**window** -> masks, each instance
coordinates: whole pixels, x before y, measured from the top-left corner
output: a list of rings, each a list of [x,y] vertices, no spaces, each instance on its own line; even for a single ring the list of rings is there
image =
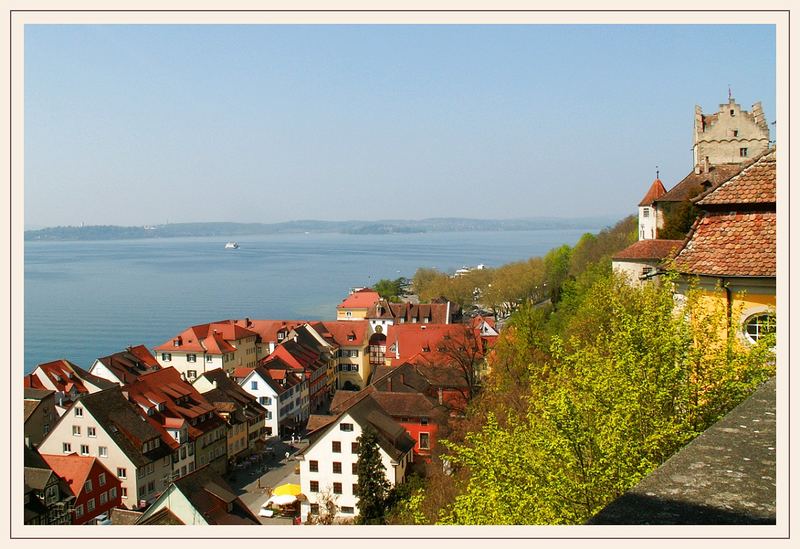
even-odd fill
[[[748,149],[746,148],[740,148],[739,153],[740,153],[740,157],[747,157],[748,155]]]
[[[258,390],[258,382],[256,381],[251,381],[251,390]]]
[[[350,311],[346,311],[346,317],[352,317],[352,312]]]
[[[332,441],[332,452],[335,453],[341,453],[341,442],[339,441]]]
[[[309,471],[312,472],[318,472],[318,461],[316,460],[311,460],[309,463]]]
[[[81,434],[81,430],[80,426],[76,425],[73,425],[72,428],[72,432],[73,436],[80,436]]]
[[[187,357],[187,362],[194,363],[196,362],[196,354],[187,354],[186,359]]]
[[[356,475],[358,474],[358,470],[357,463],[352,463],[351,469],[352,475]]]
[[[99,446],[98,449],[98,456],[101,457],[108,457],[108,451],[107,447],[103,446]]]
[[[642,211],[643,215],[643,217],[647,218],[648,217],[650,212],[648,207],[644,207]]]
[[[260,397],[259,400],[259,404],[264,405],[271,405],[272,403],[271,397]]]
[[[87,501],[87,512],[92,512],[95,508],[95,502],[94,498],[92,498]]]
[[[195,370],[187,370],[187,377],[190,379],[195,379],[197,376],[197,371]]]
[[[310,513],[313,515],[319,515],[319,504],[311,504],[310,507]]]
[[[108,501],[108,496],[107,492],[104,492],[100,494],[99,500],[99,504],[102,505],[106,504]]]
[[[350,352],[350,356],[353,357],[358,357],[359,355],[359,350],[353,350]]]
[[[121,498],[127,499],[128,496],[126,487],[121,487]]]
[[[84,490],[86,493],[90,493],[93,489],[93,487],[91,479],[90,479],[86,481],[84,485]]]
[[[108,496],[111,501],[115,500],[117,496],[117,491],[116,487],[112,487],[108,492]]]
[[[78,518],[84,515],[83,505],[82,504],[75,507],[75,517]]]
[[[87,436],[90,437],[96,437],[96,428],[94,427],[88,427],[87,430]]]
[[[90,450],[88,445],[81,445],[80,447],[80,451],[81,455],[89,455]]]
[[[642,276],[645,276],[652,272],[652,267],[647,266],[649,267],[643,267],[642,270]]]
[[[759,313],[748,318],[745,322],[744,329],[744,333],[747,339],[754,343],[762,337],[768,334],[776,333],[776,321],[775,316],[769,313]]]
[[[143,499],[145,494],[145,487],[144,485],[140,485],[138,489],[138,495],[139,499]]]
[[[736,130],[733,130],[733,135],[734,137],[738,137],[739,131],[738,133],[738,129],[734,129]]]
[[[342,463],[340,462],[333,462],[333,467],[332,469],[334,474],[341,474],[342,472]]]
[[[343,514],[354,514],[354,507],[350,506],[342,506],[340,509]]]
[[[317,481],[310,481],[310,491],[314,493],[319,492],[319,482]]]
[[[423,425],[428,425],[428,421],[429,422],[427,417],[421,417],[420,420],[420,424]]]
[[[147,491],[149,492],[153,492],[155,489],[155,481],[150,481],[147,486]]]
[[[161,357],[162,359],[162,361],[167,362],[171,361],[171,353],[162,353]]]
[[[341,423],[340,426],[340,430],[343,431],[348,432],[352,432],[353,430],[353,424],[351,423]]]
[[[735,116],[735,111],[734,109],[730,109],[730,115],[731,117]]]
[[[333,493],[339,495],[343,494],[342,493],[342,483],[338,482],[334,482],[336,483],[333,483]]]
[[[120,479],[125,479],[127,478],[126,469],[127,468],[117,468],[117,477]]]
[[[104,486],[106,483],[106,478],[105,473],[100,473],[100,475],[98,477],[98,485],[100,486]]]
[[[423,432],[420,433],[419,444],[419,448],[422,449],[426,450],[430,449],[430,440],[429,433]]]
[[[74,413],[75,417],[82,417],[83,415],[83,409],[80,407],[76,407]]]
[[[351,453],[353,454],[357,454],[359,451],[359,444],[358,442],[355,442],[351,443]]]

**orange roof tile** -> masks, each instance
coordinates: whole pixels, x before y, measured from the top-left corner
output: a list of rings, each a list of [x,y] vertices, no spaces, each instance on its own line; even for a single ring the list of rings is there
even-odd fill
[[[651,240],[641,240],[634,243],[613,256],[612,260],[661,260],[670,256],[677,252],[683,244],[683,240],[669,240],[653,239]]]
[[[78,496],[83,489],[85,483],[97,458],[90,456],[81,456],[75,453],[66,455],[50,454],[41,454],[41,456],[55,473],[66,480],[67,484],[73,495]]]
[[[314,323],[310,326],[322,337],[331,340],[337,345],[341,347],[348,347],[363,346],[366,342],[369,322],[365,320],[342,320],[340,321],[323,321]]]
[[[701,206],[708,206],[742,204],[776,204],[776,152],[774,148],[763,155],[759,159],[725,182],[699,199],[696,203]]]
[[[676,257],[675,266],[679,272],[697,275],[771,277],[776,276],[776,214],[772,212],[754,212],[750,213],[708,213],[696,222],[686,244]]]
[[[639,204],[639,206],[649,206],[657,199],[662,196],[666,194],[666,190],[662,182],[658,178],[654,180],[645,196]]]
[[[341,302],[337,307],[337,309],[353,308],[362,308],[367,309],[371,307],[380,300],[380,296],[376,291],[366,288],[352,293]]]
[[[258,336],[256,332],[234,324],[229,321],[225,321],[193,326],[182,332],[177,336],[156,347],[156,351],[170,352],[170,351],[221,354],[234,351],[235,347],[230,343],[252,336]]]

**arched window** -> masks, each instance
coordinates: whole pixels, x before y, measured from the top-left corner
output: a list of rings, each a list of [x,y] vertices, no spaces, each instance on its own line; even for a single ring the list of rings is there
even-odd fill
[[[766,312],[762,312],[751,316],[744,322],[744,334],[748,341],[755,343],[762,337],[768,334],[775,333],[776,329],[776,319],[774,314]]]

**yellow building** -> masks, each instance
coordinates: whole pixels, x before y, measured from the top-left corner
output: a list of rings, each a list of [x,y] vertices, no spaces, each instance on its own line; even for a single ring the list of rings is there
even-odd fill
[[[367,318],[368,313],[380,299],[380,295],[376,292],[369,288],[364,288],[354,291],[337,306],[337,320],[363,320]]]
[[[694,282],[709,302],[724,305],[730,316],[729,327],[736,330],[743,341],[756,342],[763,334],[775,331],[776,284],[776,153],[774,147],[736,175],[694,200],[703,213],[694,224],[686,242],[675,258],[674,265],[681,277],[677,285],[679,293],[685,294]]]

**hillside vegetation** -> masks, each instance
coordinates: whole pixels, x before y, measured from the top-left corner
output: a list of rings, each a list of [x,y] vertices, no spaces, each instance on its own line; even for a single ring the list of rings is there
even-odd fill
[[[412,482],[392,511],[391,522],[418,524],[582,524],[748,396],[756,386],[774,374],[774,335],[762,339],[756,347],[743,344],[734,329],[727,330],[727,310],[704,307],[693,290],[677,308],[669,275],[663,284],[632,288],[612,273],[610,256],[635,239],[635,220],[627,219],[597,235],[587,235],[574,247],[563,246],[542,257],[501,267],[470,279],[481,290],[483,303],[504,302],[514,312],[488,360],[490,371],[478,396],[471,402],[466,418],[453,423],[449,440],[443,441],[425,479]],[[413,279],[422,295],[427,291],[455,299],[464,297],[461,280],[440,278],[422,270]],[[552,306],[535,306],[544,296],[552,299]],[[496,290],[499,297],[488,298]]]

